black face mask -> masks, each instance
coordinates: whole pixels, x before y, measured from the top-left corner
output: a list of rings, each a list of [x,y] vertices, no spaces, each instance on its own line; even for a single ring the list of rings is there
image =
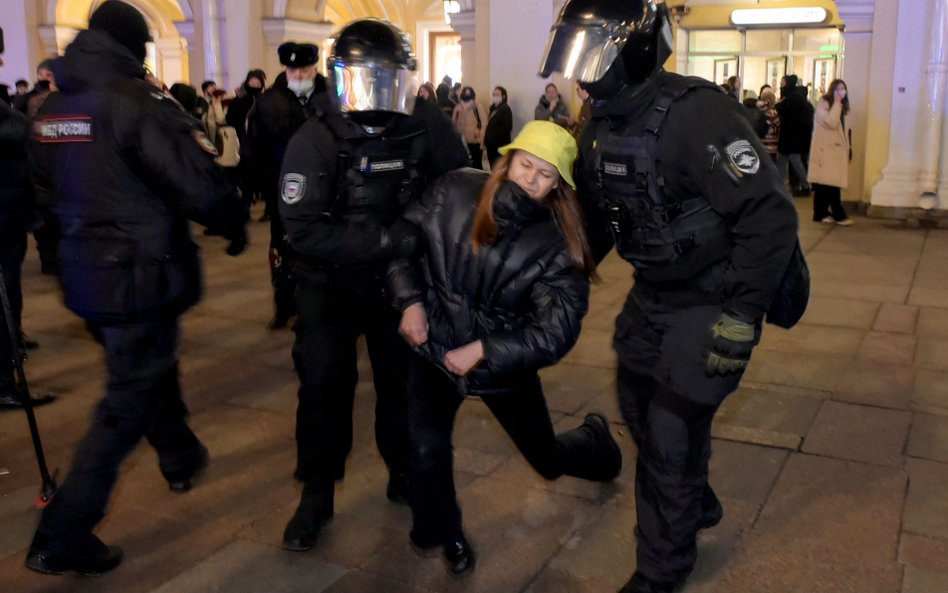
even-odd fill
[[[473,100],[474,96],[470,93],[463,93],[460,98],[464,101],[468,101]]]
[[[262,88],[260,87],[253,87],[247,86],[246,89],[247,93],[252,96],[256,96],[260,94],[262,92]]]

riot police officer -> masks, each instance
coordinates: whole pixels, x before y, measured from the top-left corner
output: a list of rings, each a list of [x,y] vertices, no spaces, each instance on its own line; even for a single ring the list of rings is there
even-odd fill
[[[268,327],[274,329],[284,328],[295,314],[294,291],[295,279],[285,233],[276,203],[282,160],[291,137],[315,111],[315,98],[326,89],[325,78],[317,72],[318,48],[313,44],[286,42],[278,48],[279,60],[287,68],[276,80],[274,84],[258,98],[248,115],[246,141],[242,148],[242,158],[247,159],[247,168],[262,180],[262,193],[270,223],[270,256],[271,280],[274,290],[274,316]]]
[[[97,406],[90,427],[79,444],[69,475],[44,511],[26,559],[27,567],[49,575],[70,571],[98,575],[120,564],[121,549],[106,545],[91,532],[102,517],[121,462],[144,436],[158,453],[159,467],[171,490],[184,493],[207,462],[207,451],[188,426],[178,380],[176,348],[179,316],[200,299],[201,285],[198,249],[189,236],[189,218],[230,239],[229,254],[238,255],[246,246],[245,214],[236,193],[214,161],[217,152],[196,121],[180,109],[173,100],[145,80],[145,45],[149,35],[143,16],[129,4],[111,0],[98,7],[89,20],[89,29],[79,33],[55,67],[60,92],[52,94],[35,118],[31,155],[43,200],[53,206],[63,231],[59,254],[65,305],[82,317],[105,351],[108,374],[106,395]]]
[[[446,172],[469,164],[467,153],[449,120],[432,104],[415,98],[414,71],[417,66],[406,35],[393,25],[383,20],[367,19],[352,22],[338,32],[329,61],[329,91],[317,97],[316,114],[293,136],[283,161],[279,207],[297,269],[297,317],[293,356],[300,383],[296,433],[298,458],[295,477],[304,484],[300,505],[284,531],[283,548],[296,551],[310,549],[333,512],[334,482],[343,477],[345,460],[352,444],[352,407],[357,378],[356,339],[365,334],[377,398],[375,425],[377,447],[389,469],[388,498],[395,502],[406,501],[408,440],[405,404],[409,350],[398,334],[399,316],[386,295],[385,272],[392,255],[410,253],[416,245],[415,227],[399,218],[405,206],[418,197],[425,184]]]
[[[719,522],[724,511],[707,481],[711,420],[725,397],[736,389],[794,249],[798,222],[796,211],[772,163],[735,102],[706,81],[665,72],[661,67],[671,52],[671,30],[666,7],[647,0],[568,0],[553,28],[539,74],[544,77],[555,71],[580,82],[593,98],[592,119],[581,137],[577,172],[580,196],[586,205],[591,241],[600,258],[612,247],[635,267],[635,284],[617,321],[614,342],[619,361],[618,390],[620,407],[638,448],[635,496],[638,522],[636,571],[622,592],[669,592],[685,579],[696,562],[696,533]]]

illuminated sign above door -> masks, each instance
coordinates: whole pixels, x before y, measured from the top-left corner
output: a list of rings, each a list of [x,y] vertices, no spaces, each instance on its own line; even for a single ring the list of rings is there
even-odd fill
[[[799,7],[795,8],[736,9],[731,14],[731,22],[737,26],[795,25],[800,24],[817,24],[824,23],[828,17],[827,11],[821,7]]]

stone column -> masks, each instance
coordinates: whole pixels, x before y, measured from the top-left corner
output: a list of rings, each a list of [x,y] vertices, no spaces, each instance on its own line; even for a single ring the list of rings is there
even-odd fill
[[[478,66],[482,63],[477,59],[478,45],[475,34],[477,29],[477,12],[473,9],[463,11],[457,14],[451,15],[451,28],[459,34],[462,59],[462,83],[473,87],[480,97],[485,91],[479,83]],[[482,35],[483,42],[489,46],[489,40],[487,35]]]
[[[216,0],[203,0],[201,8],[204,64],[204,79],[223,81],[222,53],[221,49],[219,12]]]
[[[65,49],[73,40],[80,30],[69,26],[49,25],[42,25],[38,27],[38,32],[41,39],[44,52],[44,58],[52,56],[61,55]]]
[[[934,0],[930,29],[931,50],[927,57],[925,72],[927,94],[925,110],[922,114],[921,157],[919,176],[919,206],[927,211],[944,205],[940,191],[945,182],[941,180],[943,169],[943,126],[945,103],[945,91],[948,51],[948,0]]]

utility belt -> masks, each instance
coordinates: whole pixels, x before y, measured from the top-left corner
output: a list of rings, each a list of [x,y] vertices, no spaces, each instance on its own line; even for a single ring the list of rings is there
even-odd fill
[[[345,265],[331,262],[317,258],[294,254],[292,262],[296,270],[302,273],[325,273],[356,278],[384,278],[387,272],[388,261],[381,261],[358,264]]]
[[[727,274],[730,267],[730,260],[722,260],[712,265],[697,275],[688,279],[665,280],[649,279],[647,274],[637,270],[635,276],[635,282],[632,290],[637,296],[654,304],[674,306],[685,306],[723,304],[725,300],[725,291],[727,287]]]

